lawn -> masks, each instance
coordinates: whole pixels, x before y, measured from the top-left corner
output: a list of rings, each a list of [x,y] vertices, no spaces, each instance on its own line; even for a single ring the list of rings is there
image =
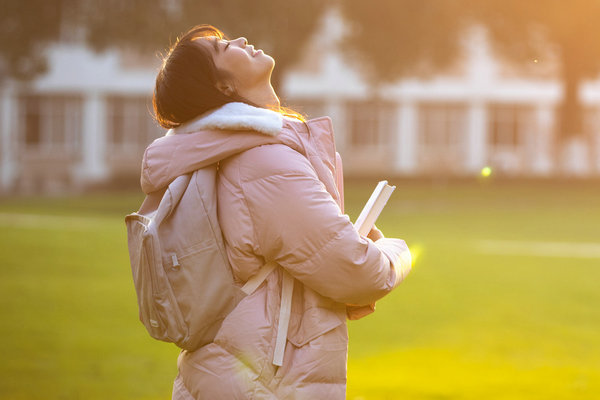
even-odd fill
[[[350,340],[348,399],[600,399],[600,186],[599,182],[401,181],[378,225],[389,236],[403,237],[412,249],[416,260],[412,274],[396,291],[378,303],[377,313],[349,324]],[[123,216],[137,207],[142,197],[134,192],[44,199],[28,198],[0,198],[0,399],[168,399],[176,369],[177,348],[151,339],[137,319],[137,307],[128,262]],[[354,219],[374,186],[374,182],[350,182],[346,189],[347,210]]]

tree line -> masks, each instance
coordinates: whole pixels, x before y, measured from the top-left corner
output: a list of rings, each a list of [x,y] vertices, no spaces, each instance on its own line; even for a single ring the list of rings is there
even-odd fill
[[[578,99],[578,89],[584,79],[594,77],[600,72],[600,42],[596,38],[600,30],[600,0],[418,0],[285,0],[49,0],[0,0],[0,81],[9,78],[27,80],[43,72],[46,67],[44,49],[49,43],[69,39],[72,34],[98,51],[117,46],[140,52],[155,52],[166,49],[180,33],[199,23],[209,23],[220,28],[230,37],[244,36],[278,60],[273,82],[278,83],[282,75],[302,57],[308,41],[313,39],[325,11],[330,7],[338,7],[349,28],[338,46],[348,58],[356,61],[373,84],[391,82],[404,76],[430,74],[450,66],[460,55],[460,39],[465,29],[474,24],[485,25],[497,54],[513,62],[526,64],[542,59],[550,52],[559,62],[564,96],[559,112],[560,136],[566,138],[582,133],[582,109]]]

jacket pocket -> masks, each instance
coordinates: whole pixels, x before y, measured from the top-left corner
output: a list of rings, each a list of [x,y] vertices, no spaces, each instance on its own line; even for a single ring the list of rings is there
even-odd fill
[[[345,311],[342,309],[338,310],[334,310],[318,307],[306,309],[303,314],[299,319],[299,323],[296,328],[288,330],[288,341],[297,347],[301,347],[312,341],[311,346],[323,346],[330,350],[340,350],[347,348],[347,335],[345,340],[340,340],[332,337],[330,341],[325,338],[322,342],[317,339],[345,323]]]

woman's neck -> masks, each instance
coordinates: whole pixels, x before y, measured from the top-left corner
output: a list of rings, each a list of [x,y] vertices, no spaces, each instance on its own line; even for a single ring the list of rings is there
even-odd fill
[[[280,106],[280,102],[278,97],[275,92],[271,84],[269,82],[268,86],[258,87],[246,93],[240,95],[260,107],[276,110],[279,110]]]

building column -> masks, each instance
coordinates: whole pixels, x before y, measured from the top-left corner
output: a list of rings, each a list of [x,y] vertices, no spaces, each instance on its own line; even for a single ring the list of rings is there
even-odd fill
[[[16,101],[12,90],[6,88],[1,91],[0,104],[0,192],[7,193],[14,184],[17,170],[16,150],[16,120],[17,116]]]
[[[539,105],[535,112],[536,125],[537,125],[533,156],[532,169],[535,174],[543,175],[547,175],[553,172],[553,148],[552,150],[554,130],[553,129],[555,116],[551,105]]]
[[[397,108],[397,113],[396,142],[395,161],[392,167],[395,172],[399,172],[403,174],[410,174],[416,172],[417,168],[417,158],[418,144],[417,140],[418,128],[418,112],[416,103],[412,101],[403,101]]]
[[[82,162],[78,167],[75,175],[79,184],[83,184],[97,182],[107,178],[108,172],[106,161],[106,115],[105,98],[99,93],[89,93],[84,99],[83,109],[82,144]]]
[[[478,173],[486,164],[488,154],[487,150],[488,136],[488,119],[486,107],[483,102],[475,102],[470,105],[467,117],[467,139],[465,168],[467,172],[474,173]]]
[[[348,136],[347,124],[347,120],[343,101],[337,98],[327,100],[325,107],[325,115],[329,116],[332,120],[335,136],[336,148],[342,155],[345,149],[346,149]]]

